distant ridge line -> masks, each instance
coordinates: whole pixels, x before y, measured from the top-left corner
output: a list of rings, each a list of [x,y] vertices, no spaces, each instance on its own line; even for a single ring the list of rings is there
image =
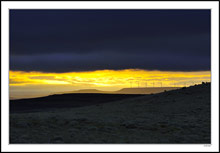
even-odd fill
[[[157,93],[164,92],[166,89],[166,91],[178,89],[183,88],[181,87],[140,87],[138,88],[123,88],[119,90],[115,91],[105,91],[94,89],[82,89],[74,91],[63,92],[55,93],[53,94],[57,94],[72,93],[96,93],[113,94],[146,94]]]

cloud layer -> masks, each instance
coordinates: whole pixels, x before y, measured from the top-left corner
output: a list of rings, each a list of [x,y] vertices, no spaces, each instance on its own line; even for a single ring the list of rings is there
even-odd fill
[[[189,71],[210,70],[210,10],[10,10],[10,70],[57,72],[86,71],[109,69],[117,70],[124,69],[137,69],[158,70],[181,71]]]

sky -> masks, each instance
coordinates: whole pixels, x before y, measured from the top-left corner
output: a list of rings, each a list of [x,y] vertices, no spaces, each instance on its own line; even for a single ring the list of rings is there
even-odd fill
[[[136,82],[143,76],[147,76],[141,81],[167,81],[165,80],[158,80],[157,74],[160,74],[160,78],[169,79],[173,79],[173,81],[165,82],[169,87],[174,80],[178,84],[182,84],[192,82],[210,81],[210,56],[211,52],[210,48],[210,10],[12,10],[10,12],[10,85],[11,89],[21,92],[23,88],[29,89],[38,83],[39,86],[44,84],[48,86],[61,84],[65,87],[65,84],[71,85],[68,90],[91,87],[91,84],[96,85],[93,88],[99,87],[108,90],[114,90],[120,88],[127,87],[128,83],[119,84],[119,79],[126,81],[130,79]],[[99,78],[100,74],[106,74],[108,71],[108,77],[112,77],[120,86],[110,81],[106,83],[107,78],[103,76],[101,82],[96,79],[90,80],[89,74],[93,72],[94,78]],[[78,86],[73,85],[73,82],[77,80],[76,77],[78,78]],[[125,72],[131,74],[128,76],[124,76]],[[149,78],[148,74],[155,74]],[[28,78],[24,77],[23,74],[27,74]],[[134,74],[139,74],[139,76],[134,77]],[[178,77],[180,72],[182,79]],[[61,80],[66,77],[70,79]],[[88,75],[83,79],[84,74]],[[29,78],[34,74],[33,78]],[[191,75],[191,80],[188,79]],[[193,77],[195,74],[197,78]],[[39,87],[35,90],[41,89]]]

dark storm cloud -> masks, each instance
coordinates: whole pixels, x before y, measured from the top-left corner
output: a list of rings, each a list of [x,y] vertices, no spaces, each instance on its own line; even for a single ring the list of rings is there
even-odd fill
[[[133,68],[155,70],[187,71],[200,70],[210,70],[210,10],[10,10],[10,70],[38,71],[53,72],[84,71],[107,69],[116,69],[114,70]]]

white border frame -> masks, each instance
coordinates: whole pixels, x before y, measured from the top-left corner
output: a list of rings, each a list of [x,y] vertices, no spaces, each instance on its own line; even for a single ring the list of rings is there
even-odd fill
[[[1,113],[2,129],[1,133],[2,135],[1,139],[2,145],[2,151],[26,152],[29,151],[46,151],[44,152],[52,151],[56,152],[61,151],[65,152],[80,151],[94,151],[98,152],[103,151],[125,151],[130,152],[135,151],[139,152],[148,151],[167,151],[171,152],[176,151],[199,151],[203,152],[212,151],[219,151],[219,42],[219,2],[197,1],[186,2],[182,1],[175,2],[167,1],[168,2],[160,1],[153,2],[139,1],[136,2],[132,1],[117,1],[119,2],[111,1],[101,1],[103,2],[96,1],[90,2],[92,1],[70,1],[60,1],[50,2],[46,1],[42,2],[32,1],[26,2],[22,1],[18,2],[7,1],[2,2],[2,14],[1,18],[2,24],[2,28],[1,30],[2,34],[1,38],[2,42],[2,59],[1,57],[2,65],[1,69],[2,71],[2,81],[1,79],[2,86]],[[137,145],[133,144],[129,145],[124,144],[122,145],[117,144],[93,145],[78,145],[72,144],[52,145],[19,145],[9,144],[9,93],[9,74],[9,9],[211,9],[211,60],[211,79],[212,84],[211,89],[212,103],[211,107],[212,111],[211,113],[212,117],[211,140],[211,145],[167,145],[163,144],[153,145],[149,144]]]

